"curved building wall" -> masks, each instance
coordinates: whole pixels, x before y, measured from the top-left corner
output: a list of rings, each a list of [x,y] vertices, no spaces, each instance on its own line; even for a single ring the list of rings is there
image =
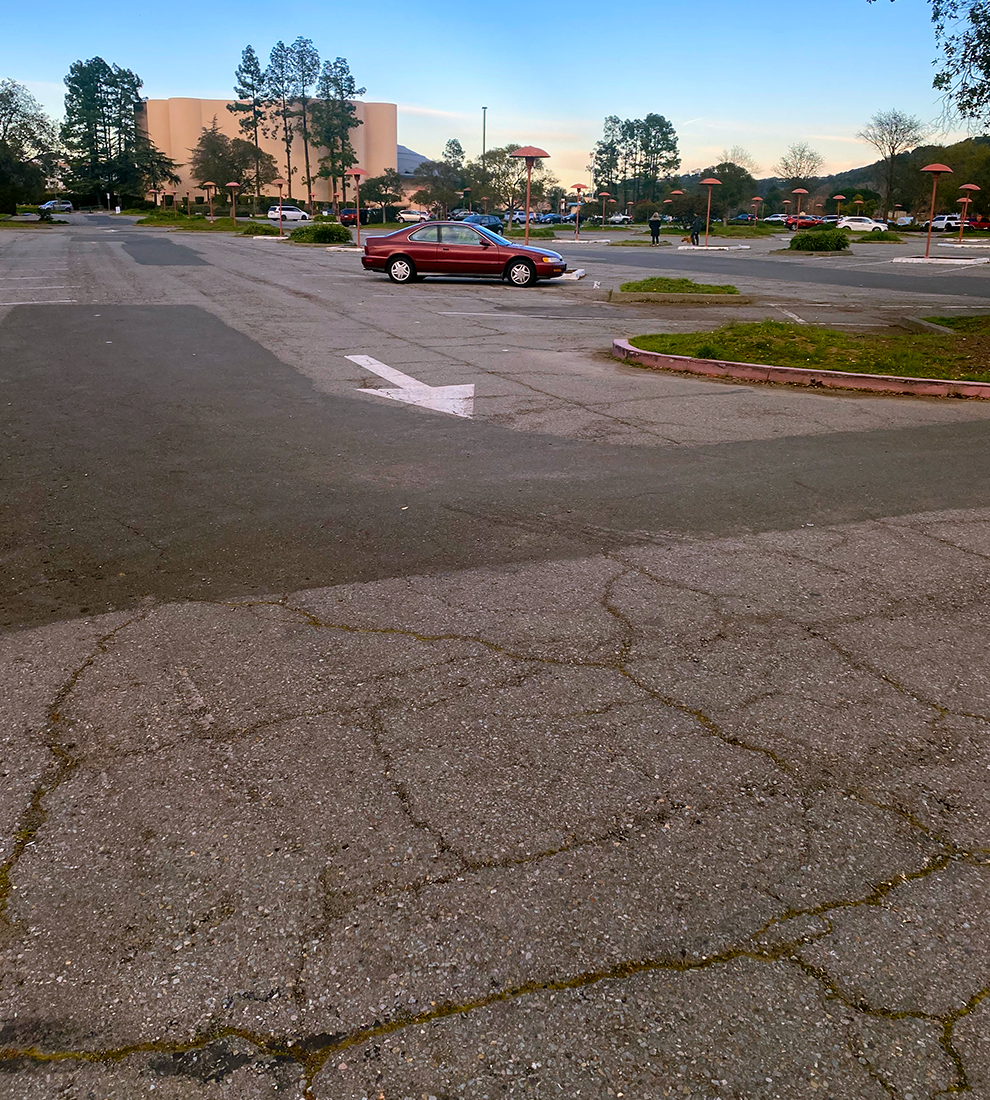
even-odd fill
[[[204,129],[211,128],[215,116],[220,131],[230,137],[243,137],[238,124],[243,116],[227,111],[228,101],[174,97],[167,99],[150,99],[143,101],[140,114],[147,134],[155,145],[178,164],[177,173],[180,177],[179,192],[202,193],[197,183],[192,179],[189,166],[190,156]],[[360,166],[371,176],[381,175],[385,168],[397,168],[397,109],[395,104],[357,101],[354,105],[361,124],[351,131],[351,139]],[[306,200],[303,138],[296,133],[291,149],[292,195],[297,200]],[[286,152],[284,144],[278,137],[261,135],[260,148],[274,157],[281,176],[286,177]],[[332,198],[330,180],[313,179],[313,193],[316,201],[328,201]],[[319,169],[319,157],[325,150],[310,144],[310,170],[314,177]],[[267,194],[277,195],[277,188],[265,187]]]

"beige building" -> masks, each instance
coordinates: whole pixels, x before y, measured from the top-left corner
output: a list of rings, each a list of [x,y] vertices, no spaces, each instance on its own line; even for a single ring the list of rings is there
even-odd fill
[[[243,116],[227,111],[227,100],[207,100],[177,97],[166,99],[149,99],[142,102],[139,115],[146,132],[155,146],[177,163],[181,182],[177,188],[180,194],[188,190],[194,193],[203,193],[191,176],[189,166],[190,156],[204,129],[211,128],[215,116],[220,131],[232,138],[244,137],[237,124]],[[397,109],[395,104],[355,101],[356,115],[363,124],[351,130],[351,140],[358,159],[357,165],[372,176],[380,175],[385,169],[397,167]],[[292,195],[298,200],[306,200],[304,149],[301,136],[296,134],[291,151],[292,173]],[[286,146],[276,137],[261,136],[261,148],[273,156],[282,176],[286,176]],[[315,201],[327,202],[332,199],[329,180],[315,179],[313,185]],[[319,158],[323,150],[310,144],[310,169],[315,177],[319,167]],[[277,188],[267,187],[266,192],[277,196]]]

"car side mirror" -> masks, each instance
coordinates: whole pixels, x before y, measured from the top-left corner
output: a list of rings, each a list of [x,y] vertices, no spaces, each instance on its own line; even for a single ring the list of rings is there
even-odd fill
[[[483,248],[487,248],[491,247],[491,242],[487,240],[482,239],[480,243]]]

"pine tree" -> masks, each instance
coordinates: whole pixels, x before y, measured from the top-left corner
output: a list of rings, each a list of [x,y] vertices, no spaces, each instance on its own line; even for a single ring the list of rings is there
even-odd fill
[[[238,121],[240,131],[253,145],[257,151],[254,176],[256,189],[255,197],[255,212],[260,198],[260,181],[262,177],[260,137],[268,117],[267,112],[271,105],[264,73],[253,47],[248,45],[242,53],[242,60],[235,73],[234,93],[239,101],[226,105],[229,112],[243,116]]]
[[[174,163],[156,148],[140,127],[137,114],[142,80],[132,71],[108,64],[100,56],[85,62],[74,62],[66,78],[66,117],[61,131],[67,154],[69,187],[76,192],[101,197],[107,193],[140,196],[151,187],[166,182],[178,182]]]
[[[293,90],[298,107],[292,114],[296,121],[297,129],[303,140],[305,179],[309,207],[312,212],[313,205],[312,183],[313,179],[310,164],[310,133],[311,91],[320,74],[320,56],[310,39],[298,37],[289,48],[294,85]]]
[[[291,149],[294,133],[292,122],[292,104],[294,89],[294,76],[290,49],[280,39],[271,51],[268,67],[265,72],[264,77],[273,104],[275,115],[275,124],[272,131],[273,136],[278,136],[285,146],[286,166],[286,180],[291,197],[292,179]]]
[[[333,181],[334,207],[338,210],[337,183],[344,178],[345,171],[358,162],[350,138],[350,131],[361,124],[352,101],[365,93],[366,89],[357,87],[346,60],[339,57],[332,62],[326,61],[321,72],[317,89],[318,99],[312,104],[313,141],[328,151],[320,159],[319,176]]]

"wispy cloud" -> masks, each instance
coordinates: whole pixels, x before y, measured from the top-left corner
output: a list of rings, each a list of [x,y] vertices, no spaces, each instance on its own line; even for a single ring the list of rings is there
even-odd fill
[[[403,114],[435,118],[455,119],[464,120],[473,117],[461,112],[453,112],[415,105],[399,104],[397,107],[398,112]]]

